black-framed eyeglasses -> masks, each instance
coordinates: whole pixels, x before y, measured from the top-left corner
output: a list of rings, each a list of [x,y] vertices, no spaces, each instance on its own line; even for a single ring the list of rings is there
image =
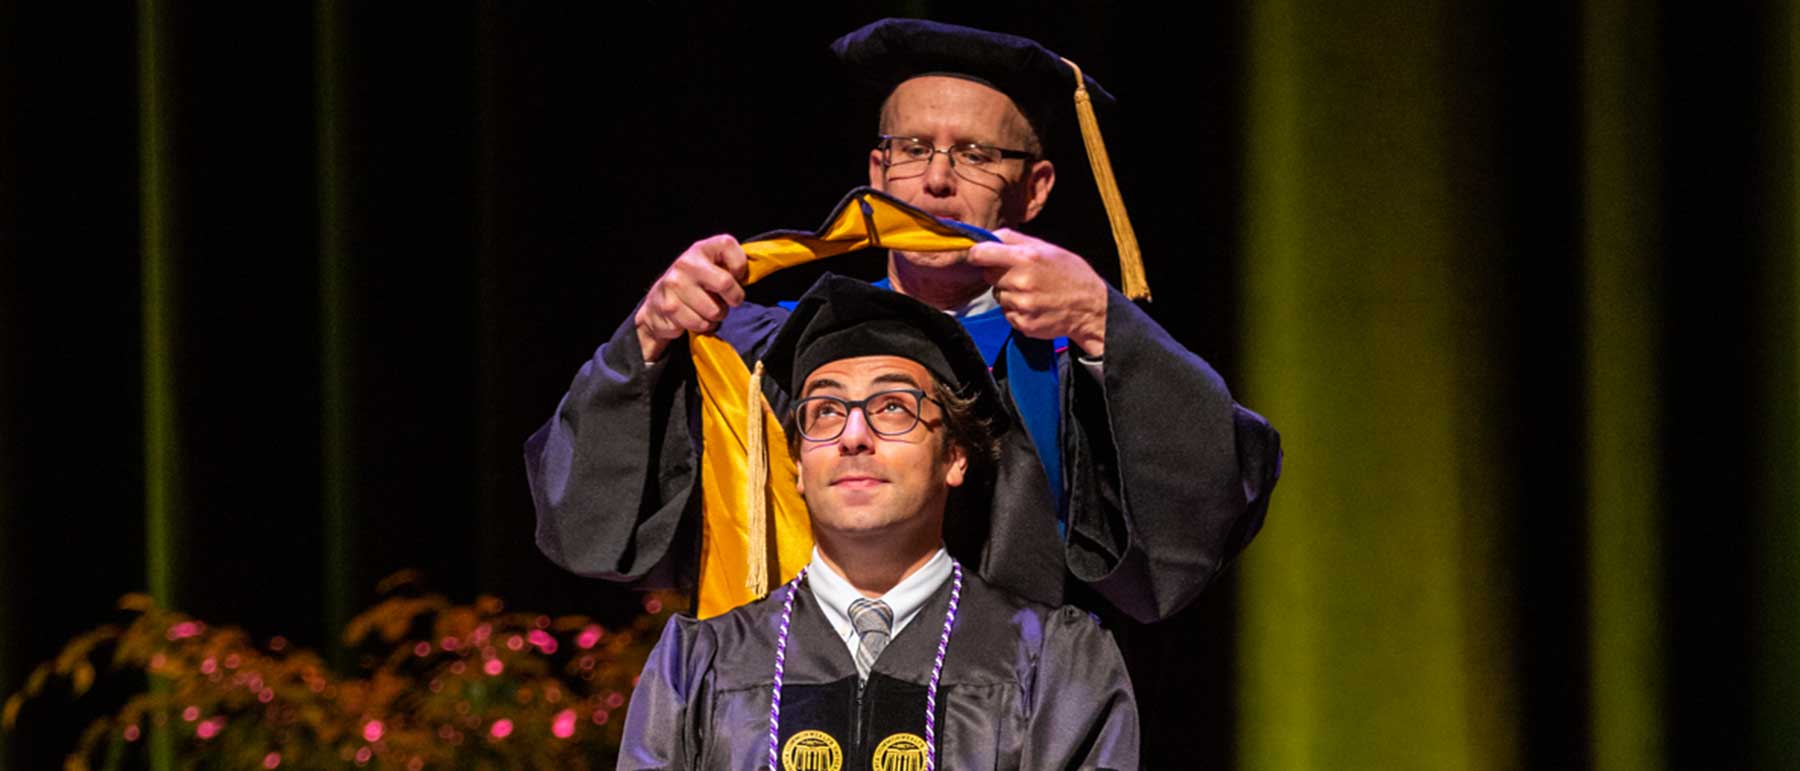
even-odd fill
[[[923,401],[936,401],[919,389],[895,389],[874,393],[861,400],[850,400],[828,395],[811,396],[798,401],[793,408],[797,427],[806,440],[821,442],[834,440],[842,435],[852,410],[861,408],[868,426],[877,436],[892,437],[908,433],[921,423]]]
[[[878,147],[883,153],[883,166],[891,176],[905,177],[923,174],[936,154],[944,154],[950,159],[952,170],[976,170],[995,177],[1001,176],[998,167],[1004,160],[1015,159],[1027,160],[1037,157],[1033,153],[978,143],[960,143],[942,149],[919,137],[885,135],[878,136]]]

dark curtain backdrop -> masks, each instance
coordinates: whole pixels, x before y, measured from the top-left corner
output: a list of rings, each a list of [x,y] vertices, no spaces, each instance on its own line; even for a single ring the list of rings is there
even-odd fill
[[[1100,118],[1145,251],[1157,317],[1284,432],[1288,464],[1265,530],[1242,562],[1164,635],[1122,640],[1143,661],[1169,663],[1136,682],[1155,768],[1786,767],[1800,761],[1800,473],[1796,210],[1800,13],[1775,7],[1590,0],[1577,4],[1240,2],[1181,6],[894,3],[793,15],[760,3],[459,3],[416,6],[321,1],[283,4],[0,4],[0,695],[75,632],[109,620],[118,595],[145,590],[198,617],[334,651],[336,632],[389,572],[416,567],[453,598],[492,592],[518,608],[619,615],[632,606],[621,589],[561,573],[536,554],[519,445],[553,410],[571,375],[673,257],[700,236],[811,226],[865,173],[874,102],[852,94],[824,50],[834,36],[882,15],[925,15],[1032,36],[1079,63],[1122,100]],[[83,698],[34,701],[0,743],[0,767],[52,767],[119,686]],[[1081,155],[1063,154],[1053,203],[1032,231],[1089,256],[1111,277],[1110,236]],[[763,300],[796,294],[810,275],[757,289]]]

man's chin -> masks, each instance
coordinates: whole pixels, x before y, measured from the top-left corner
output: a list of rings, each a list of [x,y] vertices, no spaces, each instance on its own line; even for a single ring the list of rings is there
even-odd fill
[[[814,516],[814,525],[836,537],[852,540],[865,540],[889,537],[901,523],[899,519],[884,512],[862,512],[849,516],[822,518]]]
[[[940,270],[964,265],[968,258],[968,250],[951,252],[894,252],[898,257],[914,267]]]

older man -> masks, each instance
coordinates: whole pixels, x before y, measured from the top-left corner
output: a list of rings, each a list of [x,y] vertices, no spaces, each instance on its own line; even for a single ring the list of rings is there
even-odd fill
[[[916,300],[829,274],[804,296],[767,355],[770,370],[797,399],[791,411],[790,434],[816,545],[812,561],[800,576],[768,597],[708,620],[673,617],[648,661],[627,713],[618,769],[922,770],[928,768],[1138,768],[1137,712],[1119,650],[1085,612],[1033,603],[982,580],[945,547],[945,531],[984,516],[985,494],[958,496],[991,472],[1009,416],[979,352],[953,320]]]
[[[833,45],[839,56],[875,93],[885,93],[878,142],[867,158],[869,184],[919,208],[997,232],[1002,241],[958,253],[890,253],[885,286],[955,316],[975,339],[1026,429],[1021,451],[1038,469],[995,495],[1011,502],[1046,496],[1054,516],[1044,521],[1061,554],[1043,562],[1029,585],[1008,588],[1059,603],[1069,577],[1139,621],[1164,618],[1187,605],[1260,528],[1281,461],[1278,437],[1262,418],[1234,403],[1221,377],[1097,275],[1080,255],[1013,230],[1038,216],[1056,183],[1055,165],[1042,152],[1048,127],[1066,123],[1075,72],[1059,57],[1023,38],[915,20],[886,20],[853,32]],[[552,419],[527,442],[526,455],[538,516],[537,542],[547,557],[578,574],[692,584],[699,494],[697,407],[683,336],[690,331],[714,331],[752,361],[764,351],[787,311],[744,302],[744,253],[731,236],[713,236],[689,246],[651,288],[636,312],[581,369]],[[1039,537],[1001,524],[992,537]],[[1090,78],[1086,89],[1102,102],[1110,98]]]

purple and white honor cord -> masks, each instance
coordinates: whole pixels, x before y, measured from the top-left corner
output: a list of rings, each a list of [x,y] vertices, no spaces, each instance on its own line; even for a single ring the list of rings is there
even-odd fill
[[[962,585],[962,570],[960,564],[952,559],[953,581],[942,633],[937,648],[933,667],[930,677],[927,690],[925,771],[935,771],[936,738],[935,733],[935,712],[937,692],[950,638],[957,613]]]
[[[803,567],[795,577],[786,586],[786,592],[775,651],[775,660],[771,704],[769,736],[769,771],[779,771],[779,733],[781,697],[785,660],[785,650],[789,635],[792,610],[797,589],[807,572],[807,568]]]
[[[936,697],[949,642],[958,610],[963,577],[960,563],[952,559],[952,587],[945,619],[927,689],[925,771],[934,771],[936,754],[935,717]],[[780,769],[779,757],[780,705],[785,662],[785,650],[789,636],[793,605],[797,589],[808,571],[804,568],[785,586],[786,592],[776,645],[769,732],[769,768],[773,771]]]

